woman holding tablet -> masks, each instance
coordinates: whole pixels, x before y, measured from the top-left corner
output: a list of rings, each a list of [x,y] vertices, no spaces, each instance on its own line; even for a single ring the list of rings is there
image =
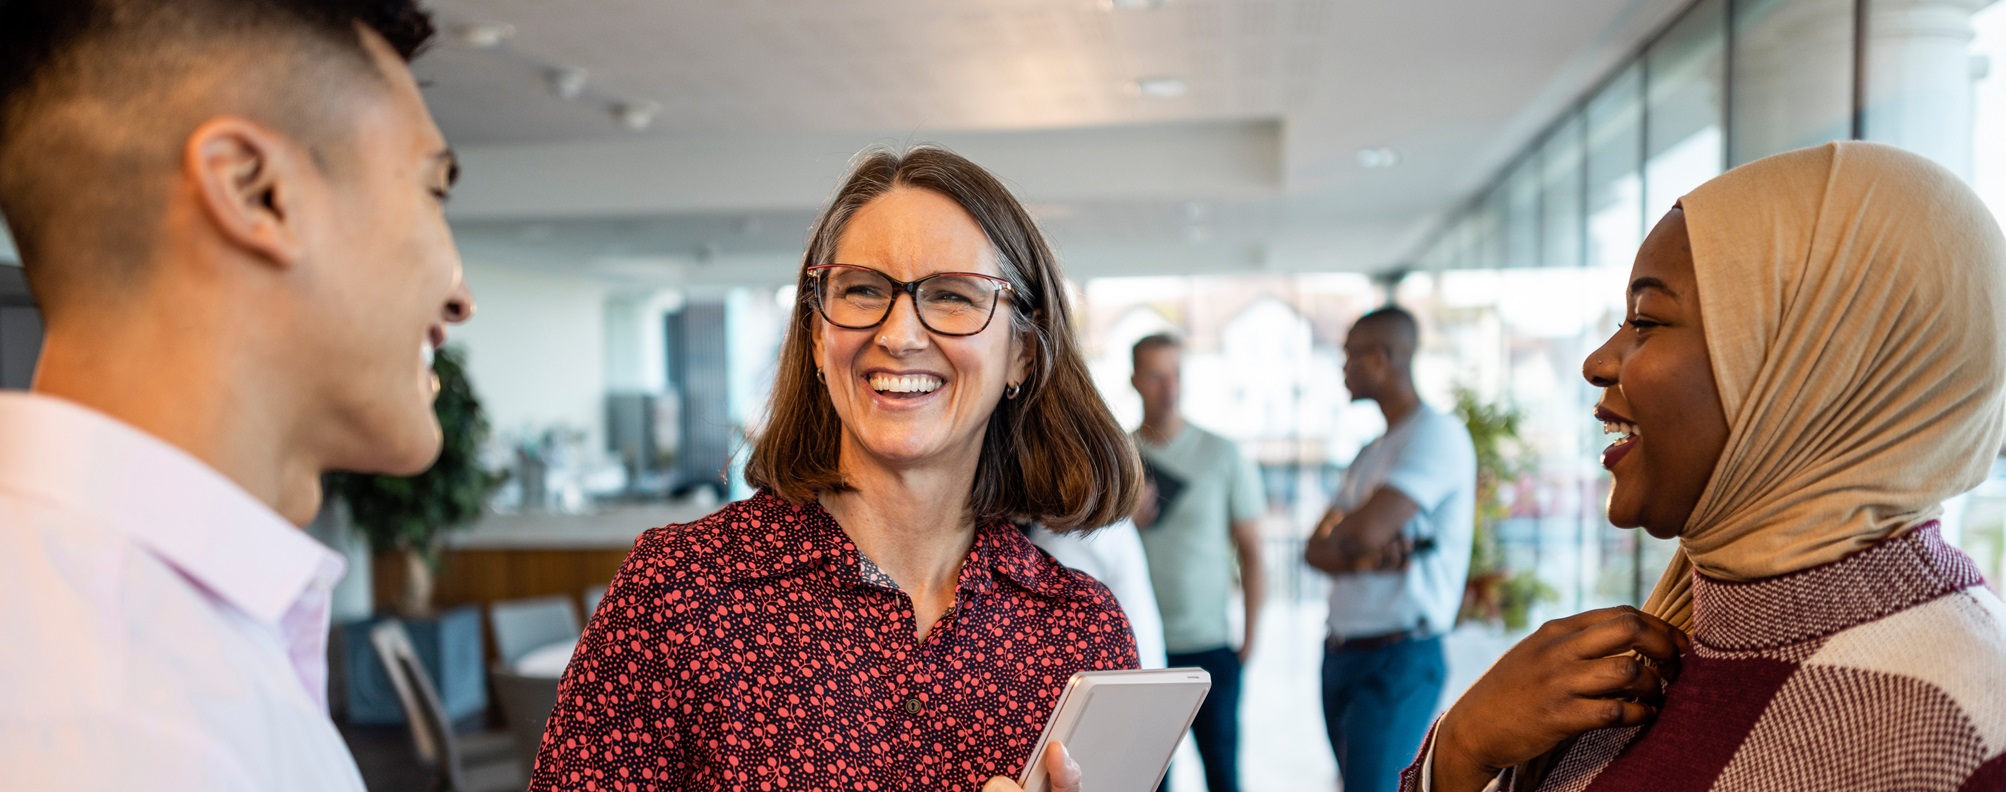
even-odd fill
[[[1061,691],[1075,672],[1137,667],[1130,625],[1106,588],[1039,553],[1008,519],[1030,519],[1059,530],[1086,530],[1119,521],[1131,511],[1142,484],[1136,453],[1100,398],[1080,355],[1057,261],[1022,205],[993,176],[960,156],[933,147],[864,156],[817,222],[805,258],[764,432],[755,440],[746,476],[760,491],[697,522],[652,530],[640,537],[591,622],[562,682],[535,769],[531,789],[899,790],[1003,789],[1024,767]],[[1046,766],[1063,772],[1064,758],[1055,753]]]

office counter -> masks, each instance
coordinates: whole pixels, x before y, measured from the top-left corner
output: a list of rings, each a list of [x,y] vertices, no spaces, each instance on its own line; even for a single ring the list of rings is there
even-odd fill
[[[589,587],[607,585],[642,531],[662,525],[694,521],[716,509],[684,503],[620,504],[593,514],[578,515],[539,513],[488,515],[471,528],[447,534],[436,582],[435,602],[442,608],[465,604],[484,605],[496,601],[557,594],[576,599]],[[404,567],[395,555],[378,555],[373,565],[375,598],[380,607],[393,601],[403,584]]]

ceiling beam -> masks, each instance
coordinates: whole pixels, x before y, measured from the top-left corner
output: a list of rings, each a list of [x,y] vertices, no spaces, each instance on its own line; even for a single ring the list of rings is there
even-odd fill
[[[683,137],[591,142],[563,145],[477,146],[459,152],[465,176],[455,193],[450,214],[457,221],[648,215],[815,208],[827,199],[859,150],[934,142],[952,148],[997,174],[1026,202],[1267,198],[1281,195],[1282,124],[1277,120],[1261,119],[1013,132],[927,132],[880,136],[834,133]]]

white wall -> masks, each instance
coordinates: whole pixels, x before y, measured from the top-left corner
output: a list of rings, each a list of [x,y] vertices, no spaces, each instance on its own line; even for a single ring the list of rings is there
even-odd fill
[[[606,386],[609,392],[634,392],[659,393],[667,391],[665,335],[666,316],[681,309],[684,299],[682,292],[669,289],[616,296],[607,299],[605,313],[606,334],[605,357]]]
[[[469,352],[470,376],[484,402],[498,437],[511,437],[560,425],[585,431],[586,449],[597,450],[604,446],[606,287],[597,280],[468,261],[465,269],[478,306],[474,320],[452,330],[452,337]]]

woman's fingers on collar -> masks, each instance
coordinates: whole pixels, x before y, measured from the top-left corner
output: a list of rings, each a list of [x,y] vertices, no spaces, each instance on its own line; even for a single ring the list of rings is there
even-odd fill
[[[1605,617],[1577,632],[1571,649],[1578,659],[1588,660],[1635,652],[1663,669],[1678,665],[1683,650],[1689,646],[1688,639],[1668,622],[1635,609],[1628,607],[1604,610]]]

